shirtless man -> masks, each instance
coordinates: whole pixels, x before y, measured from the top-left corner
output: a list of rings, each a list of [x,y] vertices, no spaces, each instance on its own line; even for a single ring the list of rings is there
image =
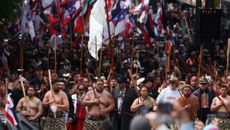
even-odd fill
[[[177,97],[174,104],[176,112],[177,112],[181,122],[183,123],[184,122],[190,122],[195,121],[195,120],[197,116],[198,106],[199,102],[197,97],[194,95],[192,93],[193,88],[190,85],[186,84],[185,84],[182,89],[182,96]]]
[[[38,128],[38,119],[42,114],[42,105],[41,100],[34,96],[35,94],[35,90],[31,85],[27,90],[27,96],[20,99],[18,105],[17,103],[16,111],[21,113],[20,114],[22,115],[27,119],[33,123],[33,125],[37,126]]]
[[[112,96],[108,91],[104,90],[104,83],[102,79],[98,79],[95,86],[96,86],[95,95],[93,90],[91,90],[88,92],[86,94],[83,100],[83,105],[86,106],[87,114],[87,116],[85,122],[85,130],[95,130],[97,129],[100,122],[101,121],[105,120],[106,116],[114,109],[115,104]]]
[[[47,117],[45,125],[44,130],[66,130],[66,125],[65,114],[69,109],[69,104],[67,96],[60,88],[59,82],[62,82],[56,79],[52,83],[53,90],[48,91],[45,95],[42,103],[45,108],[49,108],[48,109]]]
[[[220,96],[214,98],[212,102],[211,109],[212,112],[216,112],[216,117],[220,120],[219,124],[219,128],[225,130],[230,129],[230,124],[229,126],[230,122],[230,96],[228,95],[227,94],[227,87],[226,85],[222,85],[221,87],[220,94],[221,92]]]

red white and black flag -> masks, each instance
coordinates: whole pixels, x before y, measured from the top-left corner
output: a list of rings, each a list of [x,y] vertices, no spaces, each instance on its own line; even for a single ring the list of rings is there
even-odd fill
[[[7,99],[5,107],[5,115],[8,121],[14,126],[16,126],[18,124],[16,118],[15,117],[16,113],[15,115],[13,108],[14,108],[14,106],[13,102],[10,96],[12,94],[8,94],[7,97]]]

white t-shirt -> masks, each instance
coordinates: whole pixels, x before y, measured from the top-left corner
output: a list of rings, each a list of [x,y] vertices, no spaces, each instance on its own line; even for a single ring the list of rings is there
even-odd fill
[[[162,103],[169,103],[173,104],[173,103],[177,97],[181,96],[180,95],[178,91],[178,89],[172,90],[170,85],[169,87],[168,85],[168,87],[162,90],[158,96],[156,102],[157,104]]]

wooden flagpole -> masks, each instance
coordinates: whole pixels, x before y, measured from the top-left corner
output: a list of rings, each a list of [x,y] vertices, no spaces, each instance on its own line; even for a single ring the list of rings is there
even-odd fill
[[[171,48],[171,42],[167,41],[166,46],[166,56],[167,54],[166,59],[165,72],[165,79],[167,80],[168,73],[170,70],[170,62]],[[168,44],[169,44],[169,45],[168,46]]]
[[[226,70],[228,73],[229,65],[229,59],[230,45],[230,38],[228,39],[227,52],[227,58],[226,62],[227,60],[226,66]]]
[[[47,69],[51,68],[50,67],[50,41],[48,41],[47,52],[47,59],[48,57],[47,65]]]
[[[83,30],[81,44],[81,56],[80,69],[80,75],[83,76],[83,61],[84,47],[84,40],[85,26],[85,21],[83,17]],[[80,0],[80,5],[82,6],[82,2]],[[81,15],[83,15],[83,13],[81,10]],[[82,7],[82,8],[83,8],[84,7]]]
[[[102,53],[103,51],[101,47],[100,51],[99,62],[99,74],[98,74],[100,77],[101,73],[102,63],[103,59],[102,61],[103,57]]]
[[[81,46],[81,57],[80,70],[81,77],[83,74],[83,55],[84,47],[83,49],[84,45],[84,42],[83,44],[84,40],[84,31],[82,35]]]
[[[23,75],[23,65],[24,67],[23,63],[24,65],[23,60],[24,60],[23,57],[23,35],[22,35],[19,37],[21,41],[20,42],[20,63],[21,75]]]
[[[54,68],[55,76],[57,74],[56,70],[58,69],[56,68],[57,66],[56,59],[57,61],[57,51],[56,38],[56,33],[54,36]]]
[[[111,55],[111,67],[113,67],[114,63],[114,54],[113,45],[110,32],[109,16],[108,13],[108,5],[106,1],[107,0],[103,0],[105,1],[106,15],[107,19],[106,17],[108,29],[109,41],[109,46],[111,53],[112,57]]]
[[[200,48],[200,53],[199,58],[198,71],[197,76],[198,82],[200,80],[201,72],[202,58],[202,52],[203,50],[201,46]]]

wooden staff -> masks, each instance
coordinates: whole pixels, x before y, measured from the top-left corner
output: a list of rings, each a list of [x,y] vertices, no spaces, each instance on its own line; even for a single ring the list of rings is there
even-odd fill
[[[56,66],[57,62],[56,64],[57,56],[57,50],[56,39],[56,35],[54,35],[54,71],[56,76],[57,72],[56,74],[57,67],[56,69],[57,65]]]
[[[81,46],[81,58],[80,69],[80,73],[82,77],[83,74],[83,55],[84,47],[83,49],[84,45],[84,31],[82,35]],[[83,21],[83,23],[84,23],[84,22]]]
[[[200,51],[199,59],[198,70],[197,76],[198,82],[200,79],[201,74],[200,76],[201,72],[202,58],[202,50],[203,50],[201,46]]]
[[[167,79],[168,72],[170,71],[170,62],[171,48],[171,43],[169,40],[167,44],[166,42],[166,48],[167,46],[166,50],[167,48],[166,52],[167,58],[166,59],[165,72],[165,79]],[[169,45],[168,46],[168,44],[169,44]]]
[[[9,82],[8,84],[8,78],[6,78],[5,81],[6,93],[7,96],[8,94],[8,86]]]
[[[24,60],[23,57],[23,36],[21,36],[23,35],[19,36],[20,42],[20,69],[23,70],[23,65],[24,67],[23,63],[24,65],[23,60]],[[21,74],[23,74],[23,71],[21,71]]]
[[[103,57],[102,52],[103,52],[101,47],[100,51],[99,62],[99,69],[98,76],[102,75],[101,74],[102,62]]]
[[[26,94],[25,89],[22,78],[22,75],[19,75],[19,81],[20,81],[23,92],[24,97],[26,98]]]
[[[134,31],[132,37],[131,51],[130,64],[131,74],[133,70],[133,66],[134,52]],[[130,78],[131,78],[131,77],[130,76]]]
[[[108,6],[106,0],[103,1],[105,1],[106,15],[107,18],[106,19],[108,28],[109,42],[109,46],[111,53],[112,57],[111,55],[111,63],[112,65],[111,66],[115,65],[114,64],[114,54],[112,45],[112,41],[110,31],[109,17],[108,13],[109,11],[108,10]]]
[[[84,48],[84,40],[85,26],[85,21],[83,17],[83,30],[81,44],[81,57],[80,70],[80,75],[83,76],[83,62]],[[80,1],[80,5],[82,6],[82,1]],[[83,16],[83,11],[81,11],[81,15]]]
[[[227,47],[228,45],[227,50],[227,61],[226,70],[228,73],[229,65],[229,59],[230,45],[230,37],[228,40],[228,44]]]
[[[50,64],[50,41],[48,41],[47,52],[47,60],[48,58],[47,65],[47,70],[49,70]]]

